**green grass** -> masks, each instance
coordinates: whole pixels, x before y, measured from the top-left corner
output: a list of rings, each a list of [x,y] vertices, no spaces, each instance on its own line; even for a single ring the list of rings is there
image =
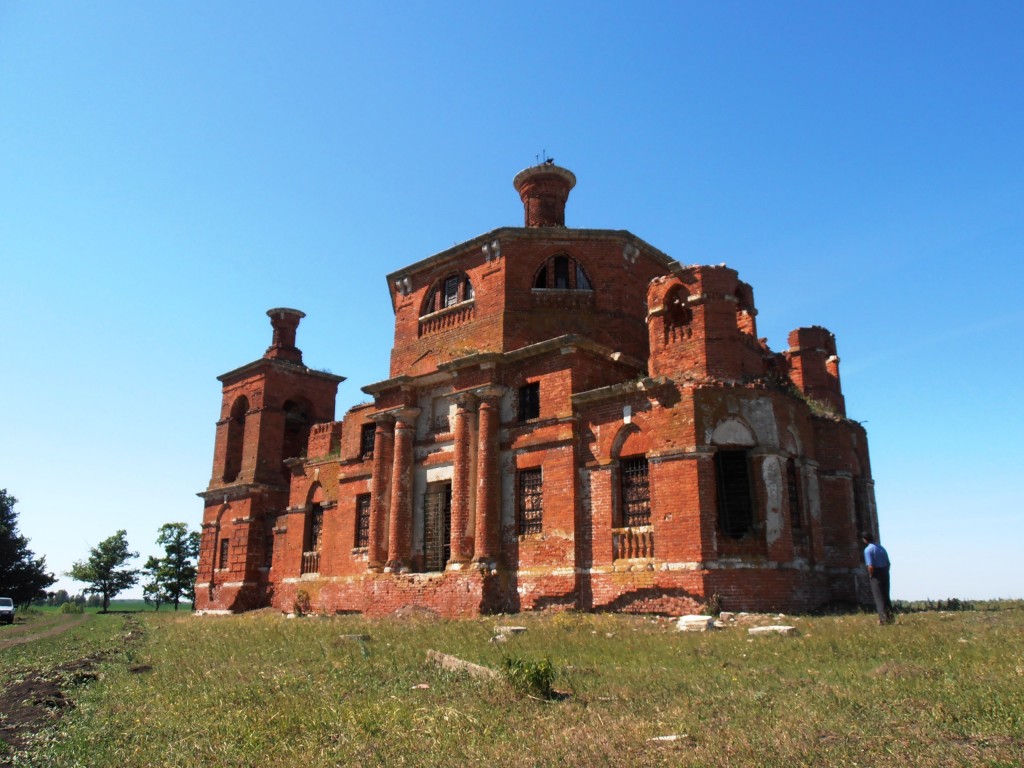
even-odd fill
[[[669,621],[639,617],[569,614],[526,615],[465,621],[377,620],[349,617],[292,619],[264,612],[233,617],[202,617],[162,612],[131,617],[145,629],[143,638],[104,665],[100,680],[75,692],[78,706],[41,739],[28,765],[102,766],[433,766],[449,764],[508,766],[952,766],[965,765],[1016,766],[1024,762],[1024,603],[987,611],[921,612],[901,616],[896,626],[879,627],[872,614],[787,618],[801,629],[800,637],[750,637],[742,626],[705,634],[679,634]],[[430,648],[499,670],[503,658],[552,662],[556,673],[552,701],[526,696],[502,680],[479,680],[424,664]],[[500,645],[489,642],[497,623],[519,623],[529,630]],[[111,616],[91,618],[89,624],[119,620]]]
[[[115,599],[110,601],[109,612],[155,612],[154,607],[141,599]],[[44,613],[61,612],[61,606],[34,606],[27,610]],[[100,613],[102,608],[94,606],[83,606],[83,613]],[[178,613],[191,611],[191,604],[188,600],[179,605]],[[162,604],[159,612],[174,612],[173,605]],[[20,614],[26,610],[19,608],[18,613]]]

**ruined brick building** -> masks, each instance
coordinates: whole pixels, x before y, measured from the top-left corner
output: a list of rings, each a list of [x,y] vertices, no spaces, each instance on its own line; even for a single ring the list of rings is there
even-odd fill
[[[549,162],[519,172],[513,183],[525,207],[525,226],[499,228],[394,272],[387,279],[396,322],[389,378],[362,388],[372,399],[335,420],[335,395],[342,377],[307,368],[295,339],[302,312],[283,308],[269,310],[274,339],[262,358],[222,375],[223,399],[204,514],[196,603],[198,609],[239,611],[269,605],[289,612],[298,602],[313,611],[387,614],[401,608],[426,608],[448,617],[552,607],[682,613],[718,595],[725,609],[802,611],[832,601],[856,601],[861,577],[857,529],[878,530],[865,430],[845,416],[834,336],[817,325],[794,330],[784,352],[774,353],[757,335],[753,289],[726,266],[684,266],[626,230],[567,229],[563,211],[576,176]]]

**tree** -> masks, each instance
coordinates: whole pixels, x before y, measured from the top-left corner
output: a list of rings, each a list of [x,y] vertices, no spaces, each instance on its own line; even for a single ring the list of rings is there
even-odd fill
[[[153,604],[157,612],[160,606],[169,600],[161,580],[162,560],[150,555],[143,567],[143,573],[147,580],[143,587],[143,599],[148,604]]]
[[[108,612],[110,599],[120,592],[137,583],[140,571],[121,567],[130,559],[138,557],[138,553],[129,551],[126,532],[122,529],[112,536],[104,540],[96,547],[91,549],[88,560],[75,562],[70,570],[65,574],[71,578],[89,584],[83,592],[99,594],[102,598],[102,613]]]
[[[157,541],[164,549],[164,558],[149,557],[144,568],[148,581],[144,588],[144,599],[156,605],[156,610],[164,602],[172,603],[176,611],[182,598],[194,601],[194,586],[197,575],[196,562],[199,553],[200,535],[197,531],[189,532],[186,523],[165,523],[159,530]]]
[[[56,581],[53,575],[46,570],[45,557],[36,558],[34,554],[28,547],[28,539],[19,535],[17,526],[18,514],[14,508],[17,500],[3,488],[0,492],[0,595],[11,598],[16,605],[27,605],[38,597],[45,595],[46,589]]]

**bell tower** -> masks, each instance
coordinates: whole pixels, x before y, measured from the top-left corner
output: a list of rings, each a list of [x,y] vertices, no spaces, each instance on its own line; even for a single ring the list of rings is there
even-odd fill
[[[196,607],[205,610],[245,610],[262,605],[272,537],[272,519],[288,505],[290,473],[284,461],[304,454],[313,424],[333,421],[337,388],[344,377],[310,369],[303,363],[301,350],[296,347],[296,331],[304,313],[288,307],[268,310],[273,332],[271,344],[260,359],[217,377],[222,384],[221,418],[217,423],[212,476],[206,490],[198,494],[205,502],[196,594]]]

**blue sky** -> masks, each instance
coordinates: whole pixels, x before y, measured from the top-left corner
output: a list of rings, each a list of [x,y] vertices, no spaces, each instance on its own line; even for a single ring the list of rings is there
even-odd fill
[[[1024,4],[1004,3],[520,3],[12,3],[0,4],[0,300],[5,319],[1,376],[0,485],[19,498],[21,530],[57,572],[121,527],[144,556],[155,552],[156,529],[166,521],[201,522],[200,491],[210,478],[220,374],[260,356],[270,340],[266,308],[291,305],[308,313],[298,333],[307,364],[349,377],[340,387],[338,413],[367,398],[359,387],[386,377],[393,324],[384,274],[496,227],[522,224],[512,176],[545,152],[579,177],[567,209],[568,226],[630,230],[683,263],[729,263],[754,287],[760,333],[778,350],[794,327],[817,324],[836,332],[849,416],[867,422],[883,541],[891,551],[895,597],[1024,597],[1024,513],[1015,483],[1021,458],[1022,294],[1024,283]]]

